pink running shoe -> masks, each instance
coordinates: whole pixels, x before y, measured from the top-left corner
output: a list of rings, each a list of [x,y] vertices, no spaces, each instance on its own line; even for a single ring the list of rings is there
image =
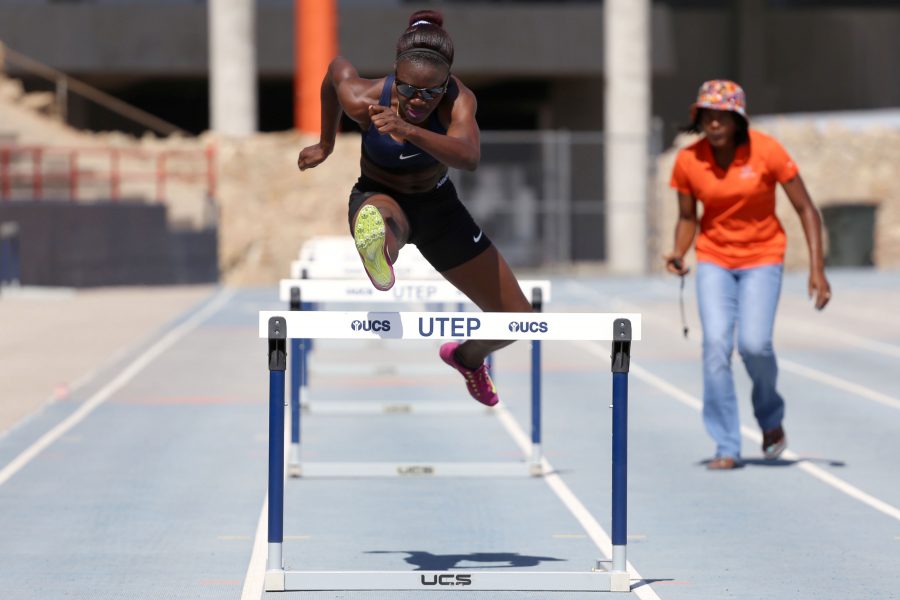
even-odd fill
[[[479,402],[487,406],[494,406],[500,401],[485,364],[473,370],[465,367],[455,358],[455,351],[460,346],[460,342],[447,342],[440,347],[439,354],[443,361],[457,370],[465,377],[468,390],[471,396]]]

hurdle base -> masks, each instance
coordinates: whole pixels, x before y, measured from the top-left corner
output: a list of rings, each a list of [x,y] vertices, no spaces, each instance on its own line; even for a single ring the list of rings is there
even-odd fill
[[[412,591],[571,591],[630,592],[630,582],[628,573],[595,571],[583,572],[524,572],[520,571],[478,572],[466,572],[463,568],[452,571],[294,571],[266,572],[266,591],[348,591],[352,590],[379,591],[387,590]]]
[[[610,591],[615,592],[631,592],[630,583],[630,575],[626,572],[615,572],[609,573],[610,579]]]
[[[288,454],[288,459],[287,472],[290,478],[297,478],[302,476],[302,471],[300,455],[300,448],[298,443],[291,443]]]
[[[624,571],[611,571],[601,568],[596,568],[591,571],[601,573],[605,573],[609,575],[610,579],[610,591],[615,592],[630,592],[630,576],[628,572]]]
[[[285,570],[268,570],[265,572],[264,583],[265,591],[286,591],[285,584]]]
[[[474,478],[535,477],[544,473],[532,473],[532,465],[522,462],[440,462],[402,463],[380,462],[308,462],[296,466],[302,470],[301,478],[381,478],[390,477],[423,478],[443,477]]]

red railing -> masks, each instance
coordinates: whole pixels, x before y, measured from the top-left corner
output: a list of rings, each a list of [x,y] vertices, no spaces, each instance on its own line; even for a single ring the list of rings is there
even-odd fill
[[[0,145],[0,200],[25,199],[41,200],[48,198],[48,190],[53,190],[53,198],[78,201],[86,189],[91,188],[91,198],[118,201],[126,196],[166,202],[167,183],[174,181],[201,185],[207,198],[215,198],[216,192],[215,145],[207,145],[204,150],[123,148]],[[108,193],[97,192],[105,185]]]

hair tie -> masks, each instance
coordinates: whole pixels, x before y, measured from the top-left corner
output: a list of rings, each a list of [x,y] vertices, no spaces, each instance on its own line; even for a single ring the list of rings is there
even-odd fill
[[[415,27],[424,24],[433,25],[433,23],[427,20],[419,20],[415,22],[409,27]]]
[[[406,50],[397,55],[397,60],[400,60],[412,54],[417,53],[431,55],[437,58],[449,67],[450,67],[450,62],[442,53],[426,48],[413,48]]]

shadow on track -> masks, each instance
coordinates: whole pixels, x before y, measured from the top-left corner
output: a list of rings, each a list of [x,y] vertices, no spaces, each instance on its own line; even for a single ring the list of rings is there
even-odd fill
[[[433,571],[442,571],[456,568],[461,562],[478,563],[498,563],[489,565],[469,566],[464,567],[468,569],[508,568],[510,567],[534,567],[542,562],[557,561],[566,561],[564,559],[549,557],[521,555],[517,553],[479,553],[446,555],[434,554],[424,551],[386,551],[378,550],[365,552],[369,554],[377,554],[400,553],[409,554],[403,561],[416,567],[416,570]]]
[[[843,467],[847,466],[845,462],[837,459],[817,458],[807,458],[802,457],[795,459],[771,459],[757,458],[741,459],[736,469],[743,468],[747,466],[772,468],[773,467],[790,467],[802,462],[816,463],[832,467]],[[699,466],[706,466],[713,459],[705,459],[696,463]]]
[[[791,466],[803,462],[818,464],[834,467],[845,467],[846,463],[842,460],[822,458],[810,458],[800,457],[796,459],[781,459],[769,460],[761,458],[749,459],[742,460],[747,466],[777,467],[784,467]]]

